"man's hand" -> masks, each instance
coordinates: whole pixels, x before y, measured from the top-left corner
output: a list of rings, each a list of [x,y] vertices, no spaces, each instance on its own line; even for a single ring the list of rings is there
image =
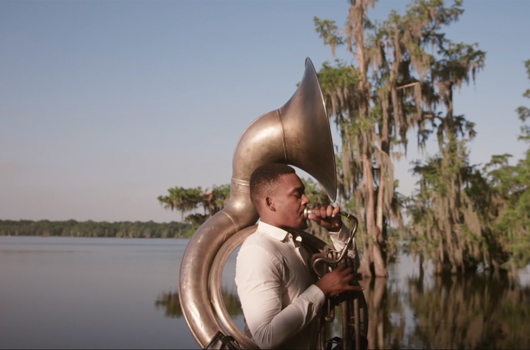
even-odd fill
[[[333,271],[332,271],[325,274],[315,285],[320,288],[326,297],[333,297],[343,292],[348,291],[362,291],[365,287],[357,286],[352,286],[348,283],[353,279],[354,275],[352,273],[353,271],[351,267],[347,267],[344,263],[336,267]]]
[[[316,223],[329,231],[337,232],[342,228],[342,224],[341,215],[339,214],[340,210],[339,206],[335,207],[328,205],[326,206],[318,206],[311,210],[311,214],[308,215],[308,219],[315,221]]]

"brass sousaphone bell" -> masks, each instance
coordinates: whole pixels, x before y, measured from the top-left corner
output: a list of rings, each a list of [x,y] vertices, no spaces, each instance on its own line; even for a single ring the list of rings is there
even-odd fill
[[[322,95],[315,70],[311,60],[306,58],[303,78],[294,94],[286,104],[278,109],[262,115],[252,122],[241,135],[235,149],[232,164],[233,168],[230,191],[230,198],[226,206],[203,224],[193,235],[185,250],[180,267],[178,295],[183,314],[191,332],[200,347],[223,348],[227,343],[245,348],[257,348],[257,345],[234,325],[224,305],[221,293],[221,277],[224,264],[230,255],[249,235],[255,231],[258,215],[250,200],[249,189],[250,176],[256,168],[269,163],[284,163],[298,167],[314,177],[325,189],[333,202],[336,198],[337,190],[337,181],[333,147],[329,123]],[[326,244],[308,233],[303,242],[309,242],[314,250]],[[236,342],[230,341],[224,329]]]

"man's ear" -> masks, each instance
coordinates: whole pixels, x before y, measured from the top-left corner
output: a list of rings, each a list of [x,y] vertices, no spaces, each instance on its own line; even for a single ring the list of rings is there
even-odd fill
[[[275,206],[273,198],[269,196],[266,196],[265,199],[265,203],[267,208],[271,211],[276,211],[275,208]]]

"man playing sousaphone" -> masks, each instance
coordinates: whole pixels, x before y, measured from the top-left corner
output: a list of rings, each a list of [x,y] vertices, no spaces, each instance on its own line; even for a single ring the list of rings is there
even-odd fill
[[[238,347],[253,348],[257,345],[263,348],[281,347],[288,348],[325,348],[337,339],[328,340],[323,327],[318,326],[322,304],[330,305],[329,313],[325,313],[325,321],[333,319],[333,306],[339,302],[342,310],[342,334],[341,347],[362,349],[368,322],[366,303],[359,287],[349,286],[352,271],[342,266],[322,277],[322,272],[344,260],[355,266],[354,260],[345,259],[346,248],[354,247],[353,240],[357,222],[349,237],[338,215],[339,208],[319,206],[309,218],[328,229],[335,248],[343,251],[334,251],[319,239],[296,229],[304,227],[303,212],[309,202],[303,192],[303,185],[292,169],[283,165],[255,173],[255,178],[251,181],[253,172],[265,164],[280,163],[296,166],[315,178],[327,192],[331,200],[335,200],[337,191],[336,165],[328,117],[314,66],[309,58],[305,61],[304,74],[296,91],[282,107],[259,116],[242,133],[234,150],[230,191],[230,199],[223,209],[207,220],[191,237],[181,260],[179,278],[179,300],[185,320],[193,336],[201,347],[210,348]],[[248,241],[243,244],[237,264],[236,281],[247,322],[255,342],[242,333],[232,321],[222,301],[220,281],[224,264],[230,255],[250,235]],[[308,262],[309,251],[313,252],[311,263],[321,280],[311,274]],[[260,216],[261,220],[255,233],[255,223]],[[340,292],[342,297],[326,299]],[[349,258],[357,256],[352,252],[347,252]],[[349,244],[343,244],[347,237]]]
[[[320,317],[326,298],[332,297],[346,291],[362,291],[362,287],[348,284],[353,278],[352,269],[343,264],[322,276],[319,280],[311,273],[309,264],[310,254],[301,243],[301,237],[297,235],[295,230],[307,228],[304,213],[309,201],[304,192],[304,186],[294,169],[284,164],[273,163],[256,168],[250,179],[250,197],[260,217],[256,232],[250,235],[243,244],[238,255],[236,269],[236,283],[247,326],[256,344],[262,349],[281,348],[291,349],[298,348],[309,349],[316,348]],[[329,205],[314,208],[308,218],[329,231],[329,235],[336,250],[342,250],[350,234],[342,223],[338,207]]]

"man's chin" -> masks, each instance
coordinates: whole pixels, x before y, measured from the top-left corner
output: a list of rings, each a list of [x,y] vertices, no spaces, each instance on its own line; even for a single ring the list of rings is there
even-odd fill
[[[308,228],[308,224],[306,219],[302,220],[300,224],[297,228],[297,229],[302,230],[306,229]]]

